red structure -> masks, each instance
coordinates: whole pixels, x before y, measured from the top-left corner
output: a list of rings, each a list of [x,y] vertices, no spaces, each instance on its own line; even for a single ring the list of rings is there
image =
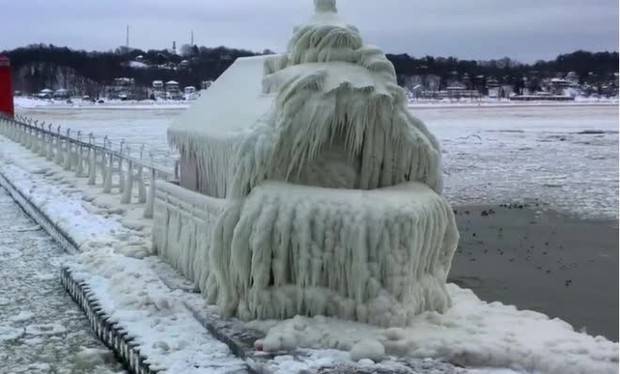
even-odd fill
[[[11,74],[10,60],[5,56],[0,56],[0,115],[4,115],[8,116],[12,118],[14,114],[13,92]]]

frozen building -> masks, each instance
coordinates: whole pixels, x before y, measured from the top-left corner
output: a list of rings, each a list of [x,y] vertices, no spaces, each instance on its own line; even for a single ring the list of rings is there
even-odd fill
[[[445,287],[458,237],[452,210],[443,198],[439,144],[422,122],[407,112],[405,91],[397,85],[394,68],[379,48],[364,44],[358,29],[337,17],[335,0],[315,0],[315,14],[308,22],[296,27],[285,54],[237,59],[168,131],[169,143],[180,151],[180,184],[160,183],[157,188],[153,247],[163,257],[195,282],[209,302],[218,305],[224,313],[246,319],[287,318],[296,315],[326,315],[384,326],[402,326],[424,310],[444,311],[451,303]]]

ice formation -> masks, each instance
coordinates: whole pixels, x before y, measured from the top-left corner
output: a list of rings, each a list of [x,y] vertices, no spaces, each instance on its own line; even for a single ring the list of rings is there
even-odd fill
[[[441,194],[442,183],[439,145],[423,124],[408,113],[404,91],[397,85],[394,68],[379,48],[364,45],[358,29],[337,18],[335,0],[315,0],[315,15],[306,23],[296,28],[285,55],[265,56],[237,60],[168,132],[170,143],[181,151],[181,186],[168,185],[158,188],[154,242],[159,253],[196,282],[209,301],[218,304],[225,313],[246,319],[287,318],[296,315],[327,315],[385,326],[404,326],[421,311],[444,311],[451,302],[444,286],[458,239],[453,213]]]
[[[186,169],[181,181],[183,186],[217,197],[242,197],[263,180],[284,180],[294,183],[332,187],[374,189],[409,181],[423,182],[439,193],[441,189],[440,156],[437,142],[421,121],[413,118],[407,109],[405,91],[397,85],[394,67],[378,48],[364,45],[358,29],[340,20],[336,15],[334,1],[316,0],[317,13],[309,22],[297,28],[285,54],[241,61],[214,83],[199,102],[168,131],[169,141],[181,151]],[[263,75],[256,78],[257,63],[263,66]]]

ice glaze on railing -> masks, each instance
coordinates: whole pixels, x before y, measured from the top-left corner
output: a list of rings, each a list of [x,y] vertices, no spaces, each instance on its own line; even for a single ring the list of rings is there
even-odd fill
[[[113,140],[105,136],[96,136],[92,133],[85,134],[80,131],[75,131],[25,117],[19,116],[12,118],[0,115],[0,134],[5,136],[21,144],[39,156],[54,162],[67,171],[74,171],[77,178],[88,178],[88,185],[101,184],[104,193],[111,193],[116,188],[121,195],[121,204],[130,204],[134,198],[133,189],[135,184],[138,188],[137,202],[145,205],[144,218],[152,218],[156,180],[161,179],[172,181],[178,180],[178,167],[172,168],[154,163],[153,153],[142,144],[131,144],[121,140]],[[148,181],[149,188],[148,195],[146,186]]]

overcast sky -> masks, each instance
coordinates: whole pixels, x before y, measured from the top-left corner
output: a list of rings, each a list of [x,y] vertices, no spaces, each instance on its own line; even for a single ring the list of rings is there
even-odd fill
[[[523,62],[554,58],[558,54],[583,49],[593,51],[618,51],[618,0],[338,0],[339,13],[347,21],[358,26],[367,43],[374,44],[391,53],[407,53],[413,56],[453,56],[464,59],[489,59],[507,56]],[[190,42],[190,31],[194,30],[195,44],[214,47],[221,45],[258,51],[268,48],[279,52],[283,50],[294,26],[306,20],[313,10],[313,0],[2,0],[0,8],[0,50],[36,43],[46,43],[88,50],[109,50],[125,44],[126,25],[130,24],[130,46],[143,49],[171,47],[173,39],[179,45]]]

